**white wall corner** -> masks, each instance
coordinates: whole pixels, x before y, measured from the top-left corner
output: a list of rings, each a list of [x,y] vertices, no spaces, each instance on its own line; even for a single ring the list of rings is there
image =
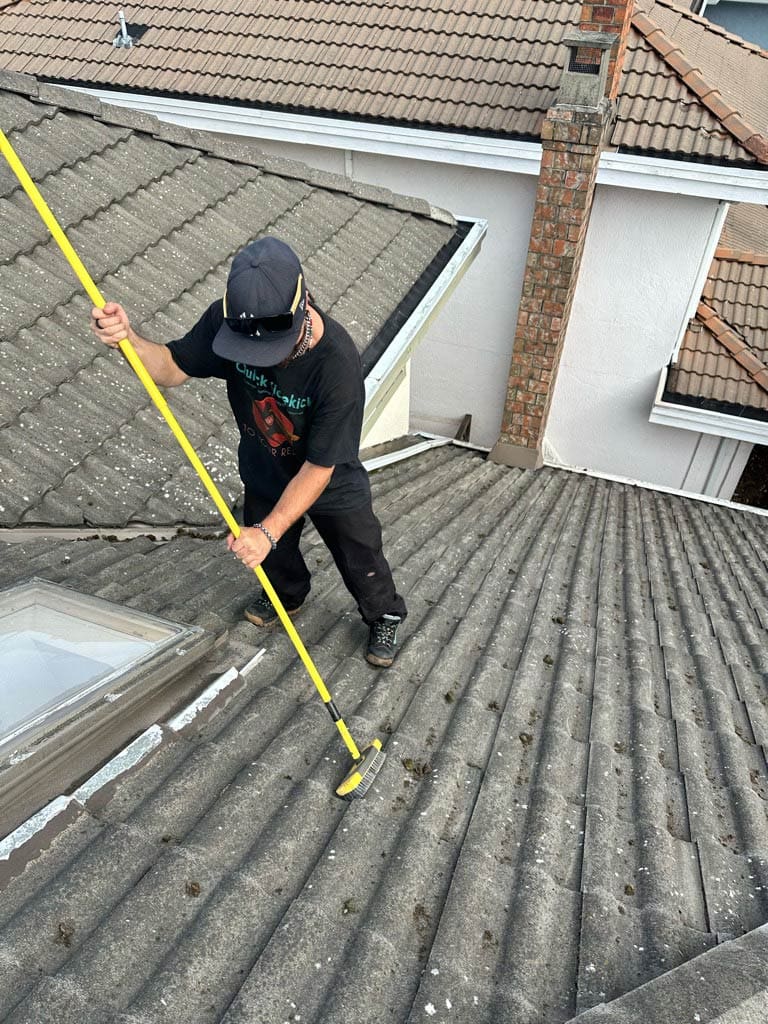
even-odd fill
[[[394,391],[388,397],[379,414],[366,430],[362,438],[361,447],[368,448],[390,441],[408,434],[410,430],[410,359],[404,366],[402,375]]]
[[[719,243],[730,204],[721,200],[714,209],[711,228],[702,253],[697,274],[691,290],[687,308],[678,332],[670,362],[675,362],[677,358],[688,328],[689,322],[695,317],[707,279],[714,255]]]
[[[753,447],[751,443],[737,439],[702,433],[699,437],[689,465],[681,485],[682,489],[706,496],[727,500],[731,499],[743,472]]]
[[[541,447],[541,452],[544,463],[551,466],[565,466],[564,461],[559,454],[548,438],[545,433]]]

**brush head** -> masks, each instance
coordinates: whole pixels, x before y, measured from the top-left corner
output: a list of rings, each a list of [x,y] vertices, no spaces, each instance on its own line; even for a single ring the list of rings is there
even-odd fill
[[[382,750],[382,742],[375,738],[362,752],[359,760],[355,762],[340,785],[336,788],[336,795],[346,800],[360,799],[364,797],[370,788],[382,767],[386,757]]]

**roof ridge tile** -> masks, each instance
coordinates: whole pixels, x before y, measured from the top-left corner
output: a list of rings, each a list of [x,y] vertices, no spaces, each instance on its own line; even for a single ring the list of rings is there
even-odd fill
[[[268,155],[254,146],[228,139],[219,139],[207,132],[163,121],[155,116],[136,109],[102,101],[90,94],[54,84],[39,82],[34,76],[0,69],[0,89],[19,93],[60,108],[93,116],[101,122],[146,134],[166,143],[194,148],[208,155],[251,166],[284,178],[305,181],[317,187],[347,194],[359,199],[423,217],[448,225],[456,225],[456,220],[450,212],[433,206],[424,200],[394,193],[390,190],[353,181],[341,174],[316,170],[299,161]]]
[[[741,262],[750,264],[756,266],[768,266],[768,254],[758,252],[750,250],[739,250],[726,246],[719,246],[715,252],[715,258],[732,262]]]
[[[724,27],[712,22],[705,16],[697,14],[689,8],[669,0],[654,0],[655,5],[663,7],[673,11],[688,20],[706,27],[707,30],[728,40],[751,52],[768,57],[768,51],[757,44],[753,43],[734,33],[728,32]]]
[[[744,338],[729,324],[720,317],[713,308],[702,301],[697,308],[696,319],[703,324],[717,341],[727,349],[738,363],[761,388],[768,391],[768,366],[755,353]]]
[[[746,121],[739,111],[729,104],[718,90],[708,84],[698,69],[689,63],[682,51],[653,20],[646,12],[636,12],[632,18],[632,25],[672,69],[689,89],[739,143],[762,163],[768,164],[768,136],[762,134]]]

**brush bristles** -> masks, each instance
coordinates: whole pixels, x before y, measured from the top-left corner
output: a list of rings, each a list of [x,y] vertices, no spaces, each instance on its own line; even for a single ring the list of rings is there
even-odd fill
[[[379,740],[374,740],[363,752],[360,760],[354,764],[345,778],[336,790],[337,795],[349,801],[362,798],[366,795],[382,767],[386,758]]]

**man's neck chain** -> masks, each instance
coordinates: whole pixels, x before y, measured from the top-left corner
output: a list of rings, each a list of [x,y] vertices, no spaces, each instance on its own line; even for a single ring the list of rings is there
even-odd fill
[[[303,339],[287,361],[289,363],[303,356],[310,349],[312,338],[312,317],[308,311],[305,316],[305,327]]]

